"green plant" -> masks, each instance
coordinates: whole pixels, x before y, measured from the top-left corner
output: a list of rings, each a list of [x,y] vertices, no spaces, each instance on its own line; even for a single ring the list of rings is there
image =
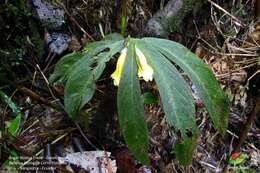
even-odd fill
[[[20,130],[20,126],[22,119],[22,114],[19,108],[20,107],[17,107],[15,103],[11,100],[11,98],[7,96],[4,92],[0,90],[0,99],[11,108],[12,112],[17,116],[14,119],[8,122],[6,122],[7,124],[7,129],[10,134],[14,137],[16,137],[18,134]]]
[[[137,159],[149,165],[148,154],[148,131],[144,116],[143,99],[140,88],[139,79],[143,79],[148,82],[154,79],[158,87],[166,118],[173,127],[181,133],[179,141],[175,146],[174,150],[177,157],[182,164],[189,164],[191,160],[193,151],[196,146],[199,133],[194,115],[195,111],[192,94],[188,85],[176,68],[173,63],[179,67],[185,72],[196,87],[200,97],[203,101],[207,109],[215,127],[223,137],[227,128],[229,107],[228,101],[211,71],[197,56],[180,44],[172,41],[156,38],[144,38],[140,39],[132,38],[123,39],[120,35],[114,34],[108,36],[103,40],[87,44],[82,52],[74,53],[64,56],[57,64],[54,72],[50,78],[51,83],[58,82],[65,85],[65,109],[73,120],[82,107],[93,97],[95,90],[95,83],[99,78],[104,70],[107,62],[118,53],[121,52],[117,62],[117,66],[115,71],[111,76],[114,80],[114,84],[118,85],[117,98],[117,102],[120,126],[126,143]]]
[[[20,109],[11,99],[11,97],[8,97],[1,89],[0,92],[0,101],[1,101],[9,107],[12,112],[15,116],[15,118],[10,120],[11,121],[5,121],[6,125],[5,128],[1,129],[0,128],[0,133],[2,137],[2,133],[8,132],[10,135],[8,139],[11,139],[10,141],[6,142],[0,144],[0,149],[1,153],[3,151],[7,153],[9,153],[9,158],[3,163],[2,168],[9,171],[10,172],[17,172],[17,164],[20,163],[18,159],[20,157],[19,156],[16,151],[17,150],[7,147],[6,148],[6,143],[8,143],[12,140],[12,141],[16,139],[17,135],[18,136],[21,129],[20,127],[22,120],[22,114]]]
[[[234,169],[236,173],[245,173],[254,172],[254,170],[251,170],[249,167],[245,166],[245,163],[248,158],[249,158],[247,154],[242,153],[238,152],[234,152],[231,156],[228,162],[231,166],[232,167],[229,167]]]

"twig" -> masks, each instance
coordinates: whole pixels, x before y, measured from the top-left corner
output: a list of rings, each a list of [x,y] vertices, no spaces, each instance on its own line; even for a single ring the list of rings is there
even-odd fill
[[[217,169],[217,167],[209,163],[202,161],[200,161],[200,163],[209,167],[215,170]]]
[[[83,136],[84,140],[86,140],[88,144],[96,150],[99,150],[87,137],[82,130],[80,126],[76,121],[75,123],[74,123],[81,134]]]
[[[105,35],[103,30],[102,25],[101,23],[98,24],[102,38],[105,38]]]
[[[232,44],[228,43],[227,42],[227,46],[232,49],[235,50],[246,53],[250,54],[255,53],[249,50],[244,49],[244,48],[233,46]],[[257,55],[258,54],[254,55],[257,56]],[[258,48],[259,50],[259,47]]]
[[[50,65],[54,59],[56,55],[56,53],[53,53],[47,62],[47,64],[44,69],[43,72],[46,72],[48,69]]]
[[[40,103],[42,103],[53,108],[57,109],[57,107],[48,100],[42,97],[33,91],[25,87],[21,87],[17,89],[22,92],[27,95],[28,95],[34,100]]]
[[[240,68],[232,70],[229,72],[224,74],[216,75],[216,77],[224,77],[230,75],[231,75],[231,73],[237,72],[244,69],[251,67],[256,65],[258,63],[253,63],[251,64],[250,64]]]
[[[253,75],[248,78],[247,82],[249,85],[249,81],[255,76],[259,73],[260,73],[260,69],[253,74]]]
[[[30,96],[32,99],[38,102],[46,105],[51,107],[55,109],[57,109],[57,106],[56,105],[52,103],[48,100],[42,97],[38,94],[31,90],[23,86],[18,85],[16,82],[9,80],[3,80],[6,82],[10,85],[16,88],[23,93]]]
[[[245,27],[246,25],[243,23],[238,19],[227,11],[217,4],[211,0],[208,0],[209,4],[210,3],[217,8],[223,12],[238,23],[238,25]]]
[[[39,119],[36,119],[35,121],[24,130],[22,131],[20,135],[22,136],[22,135],[32,127],[39,122]]]
[[[58,99],[57,99],[52,90],[50,87],[49,81],[48,80],[41,69],[38,64],[36,66],[40,72],[42,76],[43,77],[49,91],[51,95],[54,100],[60,100]],[[62,105],[60,101],[58,102],[60,107],[64,110],[65,110],[63,104]]]

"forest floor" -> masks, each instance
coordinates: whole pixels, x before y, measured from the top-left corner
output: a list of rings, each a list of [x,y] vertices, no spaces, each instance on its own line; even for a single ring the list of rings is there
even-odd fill
[[[65,158],[66,153],[71,153],[70,162],[79,163],[65,166],[60,161],[51,166],[51,172],[79,172],[89,172],[82,168],[81,161],[83,156],[76,152],[104,150],[102,157],[107,158],[110,152],[112,156],[106,167],[109,173],[113,171],[113,167],[117,167],[118,171],[124,173],[137,173],[160,172],[164,173],[181,172],[218,172],[243,173],[260,172],[260,43],[259,1],[234,0],[229,2],[222,0],[213,2],[209,0],[202,3],[185,15],[179,26],[175,28],[167,32],[164,38],[178,42],[186,46],[206,63],[210,67],[230,101],[229,124],[226,137],[222,138],[216,131],[200,98],[193,92],[196,105],[196,122],[200,130],[200,138],[190,166],[181,166],[171,150],[178,136],[165,120],[161,103],[145,104],[146,119],[149,128],[150,140],[149,156],[151,160],[151,168],[141,164],[136,160],[127,148],[120,133],[116,109],[116,90],[107,74],[97,84],[97,92],[101,93],[101,99],[95,98],[84,108],[75,122],[71,121],[65,111],[60,108],[55,107],[53,103],[59,103],[63,109],[64,87],[50,85],[48,80],[58,60],[69,52],[79,51],[88,43],[102,39],[103,35],[121,31],[120,0],[101,0],[97,1],[87,0],[55,1],[51,3],[39,4],[40,0],[33,0],[32,2],[10,1],[0,2],[0,53],[1,57],[0,72],[0,94],[2,101],[0,105],[0,144],[1,172],[14,172],[20,170],[28,171],[32,163],[36,163],[37,157],[45,158],[59,156]],[[129,5],[129,16],[127,34],[137,37],[150,36],[156,36],[146,32],[146,24],[159,10],[164,8],[168,1],[152,0],[137,1],[133,0]],[[148,84],[141,83],[143,88],[154,93],[158,90],[154,83]],[[17,168],[18,162],[10,159],[20,156],[19,167]],[[7,133],[11,123],[14,134]],[[89,158],[94,158],[101,153],[95,152]],[[31,169],[37,168],[45,166],[38,164]],[[22,115],[22,119],[18,119],[18,115]],[[15,129],[18,123],[19,127]]]

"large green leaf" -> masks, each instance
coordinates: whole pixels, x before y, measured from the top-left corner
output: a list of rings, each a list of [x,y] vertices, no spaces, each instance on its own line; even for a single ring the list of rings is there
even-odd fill
[[[119,85],[117,96],[117,102],[119,117],[120,126],[123,133],[124,138],[129,148],[133,153],[135,157],[143,163],[149,165],[148,152],[148,132],[147,127],[144,116],[144,111],[142,99],[139,82],[137,75],[137,69],[135,60],[134,47],[133,43],[131,41],[128,47],[127,55]]]
[[[67,81],[65,88],[64,94],[64,98],[65,108],[70,117],[73,119],[77,116],[76,115],[80,110],[92,97],[95,91],[95,87],[94,76],[93,72],[89,66],[89,62],[90,63],[88,59],[82,59],[82,60],[74,64],[76,68],[70,74]]]
[[[83,55],[82,53],[82,58],[78,59],[77,61],[72,64],[71,65],[64,73],[63,75],[63,79],[64,83],[66,83],[68,79],[71,75],[73,73],[74,73],[80,69],[78,68],[82,68],[82,70],[86,69],[87,70],[92,70],[92,65],[95,60],[90,54],[86,53],[84,53]]]
[[[103,40],[90,43],[88,43],[85,47],[83,51],[79,52],[69,53],[71,54],[66,55],[56,64],[54,72],[50,77],[50,81],[51,83],[58,82],[64,84],[66,83],[69,74],[72,73],[73,69],[77,68],[77,65],[75,68],[75,63],[80,60],[84,58],[88,58],[92,63],[97,63],[96,68],[94,68],[95,72],[95,79],[98,79],[101,75],[106,65],[105,63],[110,60],[111,57],[117,53],[123,48],[124,42],[122,37],[118,34],[110,34]]]
[[[64,97],[65,107],[66,111],[68,112],[70,117],[74,119],[76,115],[85,104],[93,97],[95,90],[95,82],[101,75],[106,65],[106,62],[109,61],[112,56],[120,51],[123,47],[123,41],[114,41],[108,40],[110,41],[105,41],[107,45],[102,45],[102,49],[100,47],[96,47],[99,51],[108,48],[110,50],[101,52],[95,52],[99,54],[92,56],[93,52],[86,51],[83,58],[79,60],[70,67],[64,75],[64,77],[68,79],[65,88],[65,93]],[[90,49],[94,51],[94,46]],[[94,64],[98,64],[95,67]]]
[[[174,127],[181,132],[181,138],[177,148],[176,155],[179,161],[183,164],[188,164],[191,162],[193,151],[196,147],[198,135],[198,131],[195,120],[195,109],[192,95],[189,87],[176,68],[161,54],[155,49],[151,49],[145,42],[139,41],[136,46],[143,52],[147,60],[154,70],[154,76],[156,83],[158,86],[160,95],[162,100],[163,106],[167,121]]]
[[[185,71],[197,89],[200,97],[203,101],[212,119],[214,126],[223,137],[225,135],[228,123],[229,105],[228,100],[223,91],[220,87],[212,72],[204,62],[186,48],[180,44],[172,41],[162,39],[154,38],[144,38],[143,40],[153,47],[170,60],[178,65],[182,69]]]
[[[120,52],[124,45],[123,43],[124,43],[123,41],[114,42],[114,43],[110,45],[107,45],[108,51],[104,51],[100,53],[96,56],[94,57],[97,64],[95,68],[94,69],[95,76],[95,80],[99,79],[99,78],[103,72],[106,66],[106,62],[108,62],[116,53]]]
[[[113,35],[112,33],[104,38],[104,40],[94,42],[90,43],[89,43],[84,47],[84,51],[85,51],[89,53],[94,56],[103,51],[107,49],[108,49],[108,51],[112,50],[113,51],[116,47],[121,46],[123,45],[124,41],[124,39],[122,37]]]
[[[87,44],[83,51],[78,53],[72,53],[63,57],[57,64],[53,73],[50,79],[51,82],[60,82],[65,85],[65,92],[64,96],[65,108],[68,113],[70,117],[74,119],[76,115],[85,104],[93,97],[95,90],[95,81],[99,79],[103,72],[106,66],[106,62],[110,60],[116,53],[120,52],[124,45],[124,42],[121,37],[111,35],[106,38],[106,40],[100,41],[95,42]]]
[[[63,84],[65,83],[67,79],[66,80],[66,75],[69,70],[72,66],[72,65],[83,58],[83,54],[81,53],[71,53],[67,55],[66,55],[57,63],[55,67],[54,72],[50,77],[50,83],[58,82]]]

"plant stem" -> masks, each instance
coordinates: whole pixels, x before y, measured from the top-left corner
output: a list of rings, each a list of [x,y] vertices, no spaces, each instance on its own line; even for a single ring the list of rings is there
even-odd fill
[[[121,33],[124,37],[125,35],[126,30],[127,26],[127,0],[121,0]]]
[[[160,10],[163,10],[164,4],[165,3],[164,0],[161,0],[160,3]]]

